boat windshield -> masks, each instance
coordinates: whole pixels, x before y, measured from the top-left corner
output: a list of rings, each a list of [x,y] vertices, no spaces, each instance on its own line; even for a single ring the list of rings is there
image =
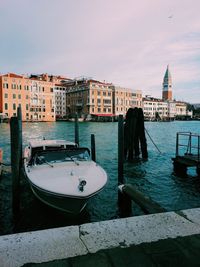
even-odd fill
[[[35,165],[39,165],[53,163],[68,161],[75,161],[73,162],[80,161],[85,161],[89,160],[90,156],[89,155],[89,150],[87,149],[78,149],[74,150],[69,150],[51,151],[44,151],[38,152],[35,154],[34,163]]]

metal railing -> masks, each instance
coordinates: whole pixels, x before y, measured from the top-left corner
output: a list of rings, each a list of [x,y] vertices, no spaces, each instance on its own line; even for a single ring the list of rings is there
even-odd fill
[[[197,159],[199,163],[200,161],[200,135],[198,134],[193,133],[189,132],[178,132],[176,136],[176,156],[180,156],[180,150],[181,146],[183,148],[185,147],[184,155],[193,155],[197,156]],[[185,143],[181,143],[181,137],[185,137]]]

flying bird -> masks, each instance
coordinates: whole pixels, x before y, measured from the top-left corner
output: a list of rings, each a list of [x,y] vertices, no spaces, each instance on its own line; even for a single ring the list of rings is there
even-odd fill
[[[173,15],[171,15],[168,17],[169,19],[173,18]]]

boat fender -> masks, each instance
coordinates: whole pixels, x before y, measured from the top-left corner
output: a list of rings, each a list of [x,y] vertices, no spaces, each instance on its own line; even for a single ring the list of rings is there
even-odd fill
[[[84,186],[88,183],[84,180],[80,180],[79,182],[79,186],[78,187],[81,192],[85,191],[84,190]]]

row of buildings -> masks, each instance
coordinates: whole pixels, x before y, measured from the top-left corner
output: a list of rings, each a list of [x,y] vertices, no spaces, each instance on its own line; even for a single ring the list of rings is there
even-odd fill
[[[185,116],[189,114],[187,110],[187,104],[182,102],[172,101],[172,92],[171,75],[167,66],[163,84],[163,99],[157,99],[150,97],[142,97],[142,90],[133,90],[117,86],[111,83],[97,81],[90,78],[81,77],[76,79],[71,79],[64,77],[44,74],[27,76],[10,73],[4,75],[0,75],[0,110],[1,116],[9,118],[16,115],[17,107],[21,105],[22,111],[22,117],[23,121],[54,121],[57,119],[65,119],[73,117],[77,112],[80,118],[87,120],[112,119],[121,114],[125,115],[129,108],[139,107],[143,109],[145,117],[150,120],[157,119],[174,119],[177,115]]]

